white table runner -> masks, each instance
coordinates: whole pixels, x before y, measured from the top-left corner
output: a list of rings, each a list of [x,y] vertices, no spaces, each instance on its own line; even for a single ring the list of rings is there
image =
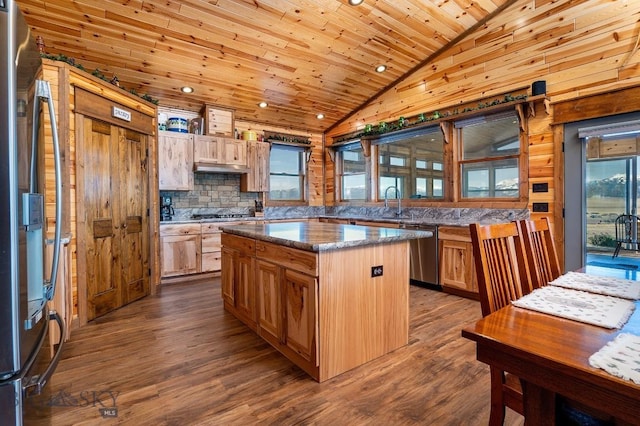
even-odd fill
[[[557,286],[617,297],[634,300],[640,299],[640,282],[636,281],[612,277],[601,276],[575,272],[568,272],[548,284]]]
[[[600,368],[612,375],[628,380],[640,385],[640,337],[629,333],[621,333],[612,341],[608,343],[601,349],[589,358],[589,364],[596,368]]]
[[[555,286],[544,286],[511,303],[515,306],[537,311],[556,316],[608,328],[621,328],[629,318],[635,307],[634,303],[628,300]]]

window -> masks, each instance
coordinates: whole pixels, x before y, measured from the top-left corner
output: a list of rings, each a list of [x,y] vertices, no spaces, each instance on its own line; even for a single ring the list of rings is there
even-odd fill
[[[359,142],[345,145],[337,149],[337,162],[338,178],[341,190],[341,200],[365,200],[367,192],[366,187],[366,161],[363,149]]]
[[[459,122],[455,124],[461,155],[459,160],[461,181],[461,198],[519,198],[520,135],[518,119],[514,111],[508,111],[490,116],[477,117]]]
[[[402,198],[443,198],[443,165],[444,161],[443,136],[439,127],[428,127],[430,128],[416,130],[381,138],[377,146],[378,160],[378,199],[385,199],[385,191],[389,199],[398,197],[394,189],[386,190],[392,186],[398,189]]]
[[[277,201],[305,201],[305,172],[306,168],[305,153],[303,148],[294,147],[276,144],[272,144],[270,156],[270,186],[269,199]]]

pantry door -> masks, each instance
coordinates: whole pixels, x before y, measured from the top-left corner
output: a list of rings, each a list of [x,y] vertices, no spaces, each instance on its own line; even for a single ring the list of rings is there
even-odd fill
[[[148,136],[95,119],[78,114],[76,123],[81,124],[78,143],[78,246],[78,256],[79,280],[84,280],[86,287],[86,308],[87,320],[92,320],[144,296],[149,293],[149,270],[148,199],[147,152]]]

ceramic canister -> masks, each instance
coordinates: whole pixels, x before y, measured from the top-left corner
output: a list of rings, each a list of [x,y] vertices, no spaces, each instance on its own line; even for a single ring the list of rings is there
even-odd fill
[[[187,120],[183,118],[176,117],[172,117],[167,120],[167,130],[177,132],[187,133],[188,129]]]

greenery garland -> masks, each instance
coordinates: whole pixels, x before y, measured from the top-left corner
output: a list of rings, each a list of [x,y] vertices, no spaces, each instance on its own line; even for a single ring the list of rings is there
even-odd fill
[[[89,73],[98,78],[124,90],[130,93],[158,106],[159,100],[153,99],[150,95],[146,94],[139,95],[134,88],[129,90],[119,85],[119,79],[115,75],[109,80],[100,70],[96,68],[96,69]],[[76,63],[75,59],[62,54],[53,55],[51,54],[41,53],[41,57],[44,58],[56,61],[60,61],[64,62],[81,70],[85,72],[90,72],[81,65],[83,64]]]
[[[375,136],[398,130],[405,129],[418,125],[441,119],[498,105],[527,99],[527,95],[523,94],[514,96],[509,93],[502,98],[497,98],[492,101],[478,103],[476,107],[466,107],[461,110],[457,108],[450,111],[441,112],[437,111],[430,113],[421,113],[415,116],[407,118],[401,116],[397,121],[388,122],[382,121],[376,125],[372,124],[366,124],[363,130],[346,135],[336,140],[336,143],[352,140],[367,136]]]

